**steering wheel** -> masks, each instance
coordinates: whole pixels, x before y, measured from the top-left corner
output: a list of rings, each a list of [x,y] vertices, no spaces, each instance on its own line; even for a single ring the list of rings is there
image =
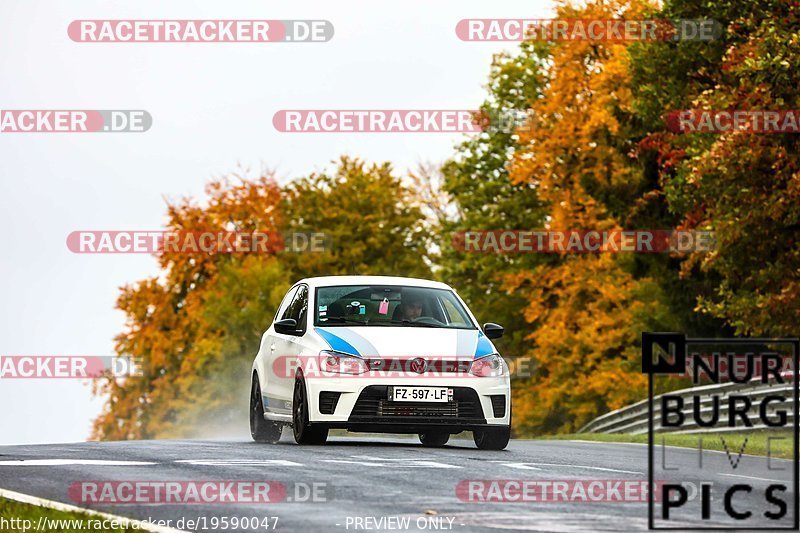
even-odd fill
[[[424,323],[436,325],[445,325],[444,322],[432,317],[426,316],[421,316],[411,321],[417,323]]]

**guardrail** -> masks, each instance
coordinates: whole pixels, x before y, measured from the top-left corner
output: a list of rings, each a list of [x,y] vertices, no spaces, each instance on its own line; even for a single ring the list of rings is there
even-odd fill
[[[760,411],[760,400],[769,395],[780,395],[787,400],[781,404],[770,403],[764,414],[771,420],[776,420],[779,411],[785,412],[788,421],[794,420],[794,395],[792,382],[788,380],[783,383],[762,383],[758,381],[745,384],[727,383],[693,387],[667,393],[671,396],[680,396],[684,402],[683,414],[686,422],[679,428],[661,427],[656,421],[660,421],[661,405],[661,395],[654,396],[654,431],[680,434],[737,432],[768,429],[776,429],[763,423]],[[577,433],[608,433],[643,434],[648,432],[648,400],[644,400],[600,416],[581,428]],[[746,426],[739,416],[735,416],[735,427],[702,427],[697,424],[693,415],[693,404],[699,399],[701,419],[708,420],[713,416],[713,399],[711,394],[719,397],[718,413],[721,420],[730,416],[727,398],[732,395],[743,396],[750,399],[752,405],[746,412],[748,419],[752,422],[752,426]]]

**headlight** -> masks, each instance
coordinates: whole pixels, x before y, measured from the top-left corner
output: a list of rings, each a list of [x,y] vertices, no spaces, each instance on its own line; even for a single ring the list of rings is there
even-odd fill
[[[503,361],[499,354],[492,354],[480,358],[473,361],[469,371],[472,374],[481,377],[494,377],[503,375],[504,371],[504,366]]]
[[[359,357],[333,351],[324,350],[319,352],[319,365],[321,370],[325,372],[345,374],[361,374],[368,371],[366,363]]]

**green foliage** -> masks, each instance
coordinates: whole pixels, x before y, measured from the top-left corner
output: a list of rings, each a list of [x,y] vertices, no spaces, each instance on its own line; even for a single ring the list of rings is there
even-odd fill
[[[332,241],[332,251],[320,254],[286,255],[285,260],[298,278],[322,275],[397,275],[419,277],[431,276],[427,258],[430,236],[424,231],[420,209],[410,206],[410,193],[394,175],[389,163],[368,165],[362,161],[343,157],[333,174],[315,174],[291,182],[286,189],[282,208],[288,218],[288,228],[295,231],[325,232]]]
[[[479,316],[478,320],[496,322],[505,326],[508,334],[496,343],[507,357],[518,358],[526,355],[525,341],[526,329],[521,311],[526,301],[521,295],[508,292],[503,288],[507,275],[547,259],[519,254],[465,253],[452,247],[452,236],[459,231],[493,229],[526,229],[542,227],[546,211],[534,187],[527,183],[512,183],[508,176],[507,163],[519,146],[519,136],[515,128],[525,128],[530,123],[522,119],[533,102],[541,97],[541,88],[544,82],[543,69],[547,47],[525,41],[516,55],[500,54],[494,57],[489,76],[487,100],[481,105],[480,112],[489,120],[484,132],[465,141],[458,147],[456,155],[443,165],[444,188],[456,208],[456,216],[444,221],[440,229],[442,248],[438,277],[457,288],[460,294]]]
[[[666,47],[657,43],[632,48],[635,103],[650,128],[649,144],[660,160],[659,178],[671,212],[679,216],[683,227],[714,230],[718,240],[718,251],[709,255],[695,255],[682,265],[684,278],[709,280],[703,291],[694,291],[700,312],[723,320],[741,334],[766,335],[796,335],[800,308],[800,201],[799,147],[797,134],[737,132],[720,134],[698,133],[681,135],[665,134],[661,118],[669,111],[683,109],[729,110],[791,110],[800,107],[798,67],[800,63],[800,19],[797,2],[718,2],[672,1],[664,7],[665,18],[688,17],[698,13],[722,22],[726,29],[720,40],[702,47],[700,43],[685,43]]]

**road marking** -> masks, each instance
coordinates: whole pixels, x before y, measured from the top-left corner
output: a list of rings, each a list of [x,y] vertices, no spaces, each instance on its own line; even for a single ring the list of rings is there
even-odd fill
[[[530,465],[526,463],[500,463],[504,466],[508,466],[507,467],[525,470],[541,470],[543,469],[531,466]]]
[[[410,463],[415,465],[426,466],[437,468],[463,468],[460,466],[452,465],[431,460],[424,460],[408,458],[384,458],[368,455],[353,455],[352,458],[359,459],[363,459],[377,461],[389,461],[405,463]]]
[[[583,465],[562,464],[544,463],[535,463],[537,462],[529,463],[522,462],[520,463],[500,463],[504,466],[520,469],[529,470],[542,470],[536,466],[549,467],[574,468],[595,470],[638,475],[644,475],[643,472],[599,467]]]
[[[275,465],[280,466],[301,467],[305,465],[291,461],[279,459],[267,459],[263,460],[257,459],[244,459],[238,460],[234,459],[230,460],[220,459],[194,459],[190,460],[176,460],[175,463],[183,463],[195,465],[214,466],[260,466]]]
[[[647,443],[620,442],[606,441],[596,441],[586,440],[574,439],[570,439],[565,442],[585,443],[594,444],[598,443],[605,444],[610,444],[608,443],[615,444],[642,444],[647,445]],[[544,440],[549,440],[548,438]]]
[[[479,527],[483,530],[500,530],[546,532],[581,533],[588,531],[647,531],[647,519],[636,516],[624,516],[617,514],[607,514],[599,512],[585,513],[573,510],[564,512],[526,511],[521,509],[513,512],[472,512],[454,513],[450,516],[466,526]],[[680,523],[688,529],[692,524]],[[619,525],[624,519],[624,527]]]
[[[126,461],[89,460],[78,459],[33,459],[29,460],[22,460],[0,461],[0,466],[59,466],[82,465],[113,466],[133,466],[154,465],[159,463],[151,462]]]
[[[41,498],[0,488],[0,497],[19,502],[33,505],[64,512],[77,512],[89,516],[93,516],[118,521],[125,526],[130,528],[157,533],[189,533],[182,530],[155,525],[145,521],[141,521],[107,513],[92,510]]]
[[[748,476],[743,475],[729,474],[722,473],[720,475],[724,476],[742,478],[748,479],[765,481],[778,483],[782,482],[779,480],[775,480],[771,479],[763,478]]]
[[[334,459],[330,460],[322,460],[322,462],[346,464],[357,464],[367,466],[374,466],[394,468],[402,468],[406,467],[415,468],[433,468],[458,469],[463,467],[453,465],[445,464],[434,461],[425,460],[407,459],[372,458],[368,456],[364,457],[358,456],[351,456],[355,459],[361,458],[366,460],[338,460]]]

